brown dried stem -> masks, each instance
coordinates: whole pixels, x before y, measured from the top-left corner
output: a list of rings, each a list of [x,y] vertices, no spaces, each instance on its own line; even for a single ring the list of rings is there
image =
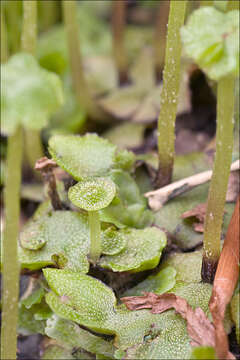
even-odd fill
[[[43,157],[36,162],[35,169],[41,172],[42,175],[45,183],[47,184],[48,190],[48,194],[51,201],[52,206],[54,210],[62,210],[63,208],[59,195],[57,191],[56,182],[55,176],[53,170],[57,165],[53,160],[46,158],[48,157]]]

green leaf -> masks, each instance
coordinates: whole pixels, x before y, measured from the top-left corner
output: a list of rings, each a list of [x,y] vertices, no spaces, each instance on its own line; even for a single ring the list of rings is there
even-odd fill
[[[232,299],[231,304],[231,315],[233,320],[235,324],[236,330],[236,335],[238,344],[240,345],[240,313],[239,309],[240,293],[236,293]]]
[[[146,203],[146,199],[141,195],[138,187],[134,179],[126,172],[119,169],[117,170],[112,170],[110,174],[111,179],[113,180],[117,187],[117,201],[114,200],[108,207],[100,211],[100,217],[101,221],[112,223],[119,228],[126,226],[141,228],[152,225],[153,219],[153,215],[147,208]]]
[[[196,63],[205,71],[210,78],[217,81],[223,77],[229,75],[237,77],[239,72],[239,43],[238,39],[239,33],[239,11],[236,10],[225,13],[219,11],[213,7],[203,7],[198,9],[190,16],[186,26],[182,30],[181,34],[187,55],[193,58]]]
[[[54,114],[63,102],[63,95],[61,82],[57,75],[42,69],[32,55],[23,53],[15,55],[5,64],[1,65],[2,82],[1,99],[2,108],[1,117],[2,122],[1,126],[3,134],[11,134],[15,131],[16,127],[20,124],[29,129],[40,129],[46,126],[51,115]]]
[[[59,316],[77,323],[100,333],[111,334],[115,334],[114,344],[119,349],[116,354],[117,358],[125,351],[124,359],[188,359],[191,352],[190,339],[187,332],[186,323],[183,319],[172,310],[167,311],[161,314],[152,314],[149,310],[131,311],[127,310],[124,305],[116,306],[116,299],[112,290],[98,280],[87,275],[74,273],[66,270],[48,269],[44,269],[44,274],[53,292],[47,294],[46,299],[52,310]],[[189,284],[179,283],[170,291],[186,299],[193,308],[200,307],[204,310],[209,317],[210,314],[208,304],[211,294],[212,286],[208,284],[196,283]],[[61,331],[58,325],[57,328],[58,335],[56,335],[56,324],[53,324],[54,339],[57,336],[64,336],[66,341],[70,341],[68,335],[75,326],[71,323],[69,331],[64,325]],[[85,338],[81,337],[82,347],[86,346],[85,342]],[[69,337],[75,342],[75,335]],[[230,326],[227,327],[229,332]],[[77,332],[81,332],[80,328]]]
[[[97,211],[106,207],[111,203],[114,197],[116,192],[116,188],[114,184],[111,179],[107,178],[97,178],[95,179],[85,180],[80,182],[73,186],[69,189],[68,196],[71,202],[76,206],[85,210],[90,211]]]
[[[217,358],[215,352],[215,350],[211,347],[207,347],[207,346],[205,347],[197,347],[193,348],[190,358],[190,359],[197,360],[205,360],[207,359],[212,360],[216,360]]]
[[[71,351],[64,348],[60,345],[50,345],[45,349],[43,354],[41,358],[41,360],[67,360],[74,359],[76,358],[72,355]]]
[[[140,296],[145,292],[153,292],[159,295],[168,291],[172,289],[177,281],[175,279],[177,271],[171,266],[167,266],[167,267],[157,273],[157,275],[152,275],[148,277],[143,281],[134,287],[126,291],[123,296]]]
[[[143,144],[145,126],[140,124],[136,124],[128,122],[121,124],[114,127],[109,130],[108,130],[103,134],[104,138],[108,139],[109,141],[118,146],[119,149],[134,148],[138,147]]]
[[[119,231],[127,240],[127,244],[126,248],[122,250],[119,254],[106,256],[101,257],[99,264],[103,267],[110,269],[115,272],[129,271],[136,272],[142,271],[155,268],[159,262],[163,248],[166,246],[166,237],[164,232],[155,227],[150,227],[142,230],[130,229],[124,229]]]
[[[56,314],[67,319],[71,320],[90,328],[95,331],[112,334],[115,333],[113,329],[109,327],[108,322],[115,314],[116,299],[112,290],[100,281],[87,275],[73,272],[67,270],[49,269],[51,268],[43,270],[44,275],[53,292],[46,294],[46,300],[49,305]]]
[[[25,336],[39,333],[40,334],[44,334],[45,322],[46,321],[40,321],[36,319],[35,318],[35,311],[37,310],[38,306],[39,305],[35,305],[28,309],[22,304],[21,303],[19,307],[18,322],[18,333]]]
[[[111,342],[107,341],[100,337],[92,334],[86,330],[82,329],[75,323],[71,321],[60,318],[55,315],[53,315],[48,321],[45,329],[46,335],[58,341],[59,343],[64,344],[64,346],[70,349],[79,348],[79,347],[91,353],[96,354],[101,354],[109,357],[113,357],[114,348]]]
[[[115,155],[116,147],[106,140],[99,137],[95,134],[88,134],[84,136],[75,136],[67,135],[69,136],[59,135],[53,136],[49,141],[49,151],[55,162],[77,180],[81,180],[88,177],[103,176],[108,174],[109,170],[113,167]]]
[[[43,288],[41,286],[39,289],[35,290],[25,299],[20,301],[19,308],[18,328],[18,332],[23,335],[29,335],[37,333],[44,334],[44,329],[46,321],[52,314],[52,312],[46,303],[44,297],[45,293]]]
[[[101,242],[102,254],[109,255],[115,255],[122,251],[122,250],[126,248],[127,238],[120,232],[111,227],[110,227],[103,232],[102,233]]]
[[[29,222],[25,227],[20,235],[20,244],[24,241],[25,238],[29,239],[29,235],[33,234],[35,241],[44,238],[45,244],[40,250],[33,250],[25,249],[19,246],[19,258],[22,268],[27,268],[31,270],[36,270],[48,265],[63,266],[79,272],[87,272],[89,267],[87,257],[90,241],[90,237],[88,223],[88,219],[86,215],[74,212],[66,211],[55,211],[49,213]]]
[[[201,277],[202,255],[202,251],[193,251],[195,252],[183,253],[173,253],[169,255],[163,262],[160,267],[161,270],[166,268],[173,267],[176,271],[176,281],[181,281],[187,283],[192,283],[196,282],[197,283],[201,282]]]
[[[44,294],[44,289],[41,287],[35,291],[29,296],[23,300],[22,301],[21,303],[28,309],[32,307],[32,305],[40,303],[45,293]]]

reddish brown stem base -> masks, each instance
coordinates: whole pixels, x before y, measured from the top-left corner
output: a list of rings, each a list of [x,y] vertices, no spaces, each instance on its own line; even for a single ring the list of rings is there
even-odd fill
[[[208,283],[212,284],[214,280],[215,274],[217,269],[218,261],[216,260],[210,259],[203,257],[202,264],[201,273],[202,281]]]
[[[173,163],[168,166],[162,166],[160,163],[158,169],[154,183],[154,188],[157,189],[167,185],[171,183],[172,179],[173,167]]]

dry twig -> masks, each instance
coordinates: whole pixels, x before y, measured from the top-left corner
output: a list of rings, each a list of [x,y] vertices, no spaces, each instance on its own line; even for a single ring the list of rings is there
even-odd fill
[[[199,185],[203,184],[207,182],[211,179],[212,174],[212,170],[208,171],[202,172],[197,174],[175,182],[154,191],[149,192],[145,193],[145,197],[149,198],[148,199],[150,208],[155,211],[159,210],[164,204],[173,198],[186,192],[191,190],[195,187]],[[231,165],[231,171],[236,171],[240,169],[240,161],[238,160]]]

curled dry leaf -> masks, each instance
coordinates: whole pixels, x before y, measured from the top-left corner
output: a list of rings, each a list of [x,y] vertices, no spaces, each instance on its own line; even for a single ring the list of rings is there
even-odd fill
[[[226,307],[231,300],[239,275],[239,197],[228,228],[228,229],[222,252],[219,261],[214,281],[212,295],[209,303],[209,307],[212,314],[213,322],[216,329],[215,336],[216,350],[218,358],[223,359],[221,358],[233,359],[232,354],[229,353],[228,339],[223,326],[223,321]]]
[[[194,310],[192,308],[187,302],[186,300],[172,293],[166,293],[162,295],[157,295],[153,293],[145,293],[145,296],[131,297],[125,297],[121,299],[126,306],[130,310],[151,309],[151,312],[157,314],[161,313],[169,309],[174,308],[178,314],[180,314],[187,322],[187,327],[188,333],[191,339],[192,339],[191,344],[193,346],[215,346],[215,337],[214,333],[215,331],[213,326],[201,308]]]
[[[195,217],[198,221],[193,223],[194,230],[197,232],[203,232],[204,230],[204,223],[206,215],[206,210],[207,204],[205,203],[201,203],[192,209],[185,212],[181,215],[181,218],[184,219],[191,217]]]

